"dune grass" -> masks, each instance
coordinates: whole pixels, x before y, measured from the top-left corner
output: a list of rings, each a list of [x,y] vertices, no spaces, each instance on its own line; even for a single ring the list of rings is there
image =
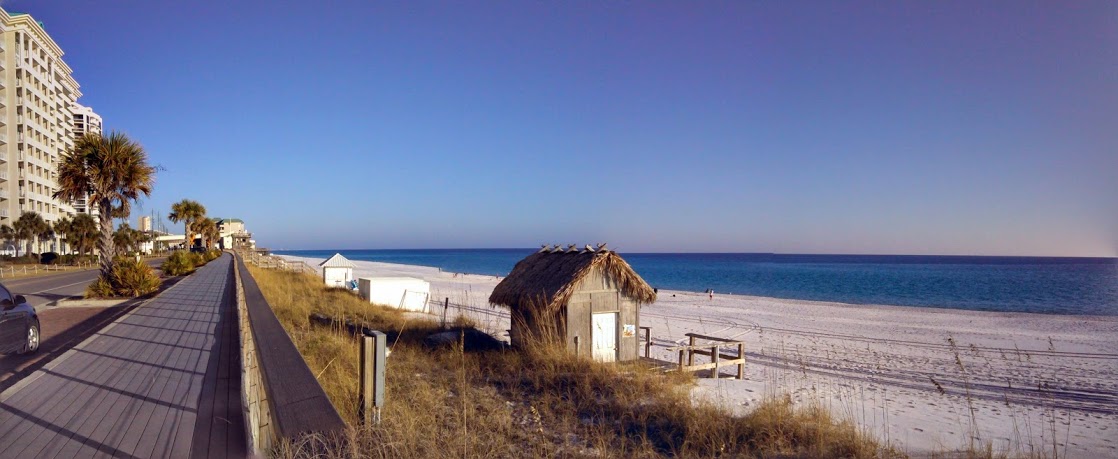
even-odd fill
[[[316,277],[301,274],[250,268],[252,275],[339,412],[351,427],[343,438],[329,439],[313,436],[282,443],[274,453],[282,458],[319,454],[328,457],[669,457],[864,457],[897,456],[849,423],[838,421],[822,408],[795,408],[787,398],[767,401],[746,417],[735,417],[717,406],[692,401],[689,393],[693,383],[691,375],[663,372],[640,364],[608,365],[577,358],[552,348],[467,352],[462,345],[432,350],[422,346],[422,338],[442,330],[436,321],[405,315],[397,310],[368,305],[349,292],[324,288]],[[392,352],[388,360],[387,401],[380,424],[363,426],[357,424],[358,374],[358,341],[343,328],[314,325],[308,318],[313,312],[360,322],[399,338],[389,342]]]

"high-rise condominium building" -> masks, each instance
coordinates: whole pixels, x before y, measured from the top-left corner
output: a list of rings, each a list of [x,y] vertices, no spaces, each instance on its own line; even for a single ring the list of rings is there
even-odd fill
[[[101,134],[102,130],[102,119],[92,108],[74,102],[71,106],[71,111],[73,114],[73,134],[75,139],[82,136],[87,133]]]
[[[71,70],[62,59],[63,52],[37,21],[27,14],[13,13],[0,9],[0,224],[10,225],[25,211],[37,211],[47,222],[75,212],[69,204],[60,202],[51,196],[57,191],[57,166],[61,155],[73,146],[73,114],[70,108],[80,96],[79,86],[71,75]],[[42,249],[51,249],[49,244]]]
[[[88,133],[99,134],[102,132],[102,118],[89,107],[76,103],[71,103],[71,109],[73,116],[73,135],[75,140],[80,137]],[[90,206],[88,200],[88,194],[69,203],[76,213],[89,213],[95,216],[99,214],[95,206]]]

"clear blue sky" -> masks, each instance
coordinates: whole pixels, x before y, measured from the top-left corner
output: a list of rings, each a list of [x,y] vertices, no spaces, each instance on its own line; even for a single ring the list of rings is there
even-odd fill
[[[186,197],[203,201],[213,216],[242,217],[261,245],[273,248],[531,247],[539,243],[609,242],[624,251],[688,251],[1115,256],[1118,249],[1118,2],[782,2],[317,2],[8,1],[4,9],[31,13],[61,45],[90,106],[103,116],[108,127],[124,131],[144,144],[154,162],[166,167],[144,209],[166,213],[171,203]]]

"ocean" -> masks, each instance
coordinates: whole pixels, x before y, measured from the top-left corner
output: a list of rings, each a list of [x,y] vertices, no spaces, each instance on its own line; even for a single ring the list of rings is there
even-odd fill
[[[712,289],[718,294],[728,293],[782,298],[862,304],[874,304],[993,311],[1080,315],[1118,315],[1118,258],[1098,258],[848,255],[811,255],[714,253],[710,254],[622,253],[623,258],[651,285],[656,288],[700,292]],[[276,251],[276,254],[323,258],[339,252],[350,259],[438,267],[443,271],[506,276],[516,263],[537,249],[425,249],[421,250],[348,250]]]

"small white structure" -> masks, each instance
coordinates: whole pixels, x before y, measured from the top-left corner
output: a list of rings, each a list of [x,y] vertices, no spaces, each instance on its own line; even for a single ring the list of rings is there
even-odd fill
[[[327,287],[348,288],[349,281],[353,280],[353,271],[356,266],[351,262],[339,253],[336,254],[318,265],[322,268],[323,279]]]
[[[360,296],[371,303],[380,304],[406,310],[429,313],[428,299],[430,294],[430,283],[421,279],[408,277],[380,277],[376,278],[358,278]]]

